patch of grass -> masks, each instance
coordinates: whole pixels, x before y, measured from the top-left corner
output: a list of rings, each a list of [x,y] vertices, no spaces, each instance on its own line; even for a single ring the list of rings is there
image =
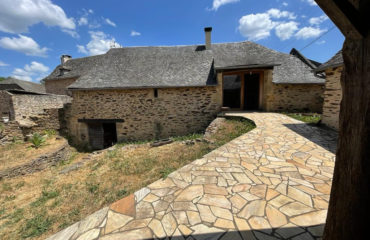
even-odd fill
[[[180,136],[172,137],[170,138],[174,141],[180,141],[193,140],[198,139],[203,137],[204,136],[200,133],[192,133],[194,134],[184,135],[186,136]]]
[[[39,236],[48,230],[51,226],[54,220],[50,217],[44,212],[26,220],[26,222],[24,226],[21,230],[22,236],[24,238],[28,238],[35,237]]]
[[[89,192],[93,194],[97,193],[99,189],[99,185],[101,184],[91,183],[86,183],[86,186]]]
[[[3,192],[8,191],[12,191],[13,189],[10,183],[3,183],[2,186],[2,191],[5,191]]]
[[[17,208],[10,216],[9,218],[11,223],[13,224],[18,222],[24,218],[24,209],[22,208]]]
[[[292,118],[302,121],[306,123],[313,124],[318,124],[321,119],[321,115],[316,113],[288,113],[284,112],[282,113]]]
[[[50,191],[43,190],[40,197],[35,201],[30,204],[32,208],[33,207],[39,207],[45,204],[48,200],[58,197],[60,193],[59,192],[58,190],[54,190]]]
[[[57,134],[56,130],[52,129],[47,129],[49,130],[44,130],[42,134],[48,137],[49,138],[54,136],[57,135]]]
[[[166,178],[167,178],[169,174],[170,174],[177,169],[171,168],[165,167],[167,168],[165,168],[160,171],[161,175],[161,177],[165,179]]]
[[[15,185],[15,187],[17,190],[21,188],[25,185],[25,182],[23,181],[20,182]]]
[[[118,190],[116,194],[117,197],[120,198],[121,198],[127,195],[127,190],[125,189],[121,189],[123,190]]]

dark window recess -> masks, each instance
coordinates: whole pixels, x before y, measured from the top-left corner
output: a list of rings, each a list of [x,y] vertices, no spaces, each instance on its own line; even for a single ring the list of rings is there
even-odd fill
[[[99,122],[91,123],[92,122],[88,123],[89,137],[90,146],[95,150],[97,150],[109,147],[117,143],[117,139],[116,124],[114,123],[101,123]]]
[[[259,81],[260,77],[259,74],[245,74],[244,77],[245,81],[244,96],[244,109],[247,110],[258,110],[259,106],[259,94],[260,90]]]
[[[223,79],[223,103],[224,107],[235,108],[240,108],[241,90],[241,80],[239,75],[225,75]]]
[[[158,89],[154,89],[154,98],[158,98]]]

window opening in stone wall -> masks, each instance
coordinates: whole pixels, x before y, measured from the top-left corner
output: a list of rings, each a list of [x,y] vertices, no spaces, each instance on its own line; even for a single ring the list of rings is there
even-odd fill
[[[158,89],[154,89],[154,98],[158,98]]]

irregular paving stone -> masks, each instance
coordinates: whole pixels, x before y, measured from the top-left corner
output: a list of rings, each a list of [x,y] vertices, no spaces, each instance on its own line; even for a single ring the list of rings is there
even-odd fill
[[[313,207],[311,196],[309,194],[305,193],[302,191],[290,186],[288,186],[288,196],[291,198],[303,203],[308,206]]]
[[[209,227],[203,224],[199,224],[190,228],[193,230],[192,237],[197,240],[204,240],[213,239],[217,239],[225,232],[222,230],[217,228],[211,227]]]
[[[140,202],[146,195],[150,193],[150,189],[145,187],[145,188],[140,189],[140,190],[135,192],[134,195],[136,199],[137,202]]]
[[[314,209],[307,206],[299,202],[293,202],[291,203],[286,205],[280,208],[280,211],[287,215],[288,216],[293,216],[306,213],[312,211],[314,211]]]
[[[148,218],[144,219],[134,220],[130,222],[120,229],[120,231],[123,231],[137,229],[147,227],[148,225],[152,219],[151,218]]]
[[[292,238],[292,240],[314,240],[316,239],[312,237],[309,233],[306,232],[304,233]]]
[[[175,219],[171,213],[167,213],[163,218],[161,222],[162,222],[163,227],[165,231],[168,236],[171,236],[177,227],[177,224]]]
[[[262,217],[251,217],[248,221],[248,222],[253,230],[260,230],[268,233],[269,235],[272,231],[271,227],[270,225],[266,219]]]
[[[266,215],[269,221],[269,222],[273,228],[277,228],[288,223],[287,220],[286,216],[278,210],[268,204],[266,207]]]
[[[254,195],[259,197],[260,198],[265,198],[267,189],[267,186],[265,185],[255,185],[250,188],[250,193]]]
[[[77,240],[92,240],[96,239],[99,235],[100,233],[100,229],[93,229],[83,234],[79,237],[78,236]]]
[[[187,237],[188,236],[192,233],[192,230],[186,226],[184,225],[179,225],[178,228],[183,235]]]
[[[325,223],[327,214],[327,210],[319,210],[321,211],[317,211],[304,214],[290,219],[291,222],[297,225],[302,226],[312,226],[316,225],[323,224]]]
[[[156,213],[167,210],[169,206],[169,203],[165,201],[159,200],[153,203],[154,210]]]
[[[199,210],[200,216],[202,221],[212,223],[216,221],[216,217],[215,217],[210,209],[210,207],[206,205],[202,205],[198,204],[197,207]]]
[[[135,197],[133,194],[129,195],[129,196],[117,201],[110,206],[110,209],[116,212],[133,217],[135,214]]]
[[[106,225],[105,230],[105,234],[108,234],[124,226],[130,221],[133,219],[132,217],[117,213],[113,212],[114,211],[109,211]]]
[[[229,200],[224,196],[218,195],[205,194],[201,200],[198,202],[201,204],[212,206],[215,206],[228,209],[231,209],[231,204]]]
[[[192,185],[186,188],[177,196],[175,201],[191,201],[194,199],[203,195],[203,186],[201,185]]]
[[[142,219],[155,216],[154,215],[154,210],[151,204],[147,202],[141,201],[140,203],[136,205],[136,219]]]
[[[242,218],[235,217],[234,220],[236,224],[236,226],[243,239],[244,240],[254,240],[256,239],[253,234],[249,225],[245,219],[240,219]]]
[[[230,202],[231,201],[233,207],[236,207],[238,209],[242,209],[245,205],[248,202],[245,199],[240,196],[240,195],[237,194],[230,198]]]
[[[295,201],[283,195],[281,195],[277,197],[272,200],[269,201],[269,204],[273,205],[274,207],[279,208],[284,205]]]
[[[161,238],[167,237],[166,236],[166,234],[160,221],[156,219],[154,219],[148,224],[150,225],[148,225],[151,230],[152,228],[152,230],[156,237]]]
[[[99,239],[101,240],[123,240],[121,239],[128,240],[151,239],[153,238],[151,230],[148,228],[142,228],[144,229],[139,229],[128,231],[115,233],[107,235],[104,236]]]
[[[220,187],[216,185],[212,184],[208,184],[204,185],[204,192],[207,194],[224,195],[228,195],[228,193],[227,191],[224,187]]]
[[[260,199],[260,198],[247,192],[239,192],[239,195],[243,197],[245,199],[249,201],[253,201],[254,200]]]
[[[233,231],[229,231],[223,236],[222,236],[220,240],[243,240],[239,234],[238,232]]]
[[[251,188],[251,185],[249,184],[238,184],[232,187],[232,191],[236,193],[239,192],[245,192]]]
[[[61,240],[70,239],[75,233],[78,229],[79,226],[79,222],[76,223],[67,228],[52,236],[46,239],[49,240]]]
[[[273,236],[265,234],[261,232],[257,231],[253,231],[256,236],[258,240],[280,240],[280,238],[277,238]]]
[[[197,211],[197,209],[195,205],[191,202],[174,202],[173,209],[177,211]]]
[[[216,217],[225,219],[230,220],[232,221],[233,219],[232,213],[228,210],[223,208],[212,206],[210,206],[211,210]]]
[[[266,196],[266,200],[268,201],[279,195],[279,192],[278,192],[273,189],[268,189],[267,192]]]
[[[276,230],[276,233],[280,235],[283,239],[287,239],[302,233],[306,231],[305,230],[291,223],[287,223],[289,224],[283,226],[280,228]]]
[[[152,203],[153,202],[157,201],[159,198],[160,197],[156,197],[158,196],[152,194],[148,194],[143,200],[144,201]]]
[[[247,177],[247,175],[243,173],[234,173],[232,174],[239,184],[240,183],[249,183],[247,184],[253,183],[251,179]]]
[[[248,219],[252,216],[264,216],[266,201],[262,200],[256,200],[247,204],[238,215],[238,217]]]
[[[323,235],[325,225],[323,224],[319,225],[310,227],[308,227],[308,231],[314,236],[319,237]]]
[[[176,186],[171,179],[172,178],[168,178],[164,179],[161,179],[153,183],[148,186],[149,189],[155,189],[170,188]]]
[[[201,223],[201,219],[199,213],[196,211],[187,211],[186,213],[190,224],[191,226]]]
[[[82,233],[87,232],[87,231],[97,227],[102,223],[108,212],[109,207],[106,207],[94,213],[86,218],[80,222],[78,229],[74,235],[74,237],[77,237],[81,235]]]
[[[181,224],[188,225],[189,223],[186,213],[187,212],[181,211],[173,211],[173,215],[175,218],[178,224]]]
[[[228,220],[220,218],[218,218],[214,224],[214,226],[220,228],[235,229],[235,225],[234,225],[233,221]]]

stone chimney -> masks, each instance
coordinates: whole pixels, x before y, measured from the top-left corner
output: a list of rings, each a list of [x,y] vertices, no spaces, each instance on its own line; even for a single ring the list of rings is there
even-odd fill
[[[206,44],[205,42],[206,50],[211,50],[211,37],[212,27],[207,27],[203,30],[205,31]]]
[[[72,58],[70,55],[62,55],[61,58],[61,65],[63,65],[69,60]]]

